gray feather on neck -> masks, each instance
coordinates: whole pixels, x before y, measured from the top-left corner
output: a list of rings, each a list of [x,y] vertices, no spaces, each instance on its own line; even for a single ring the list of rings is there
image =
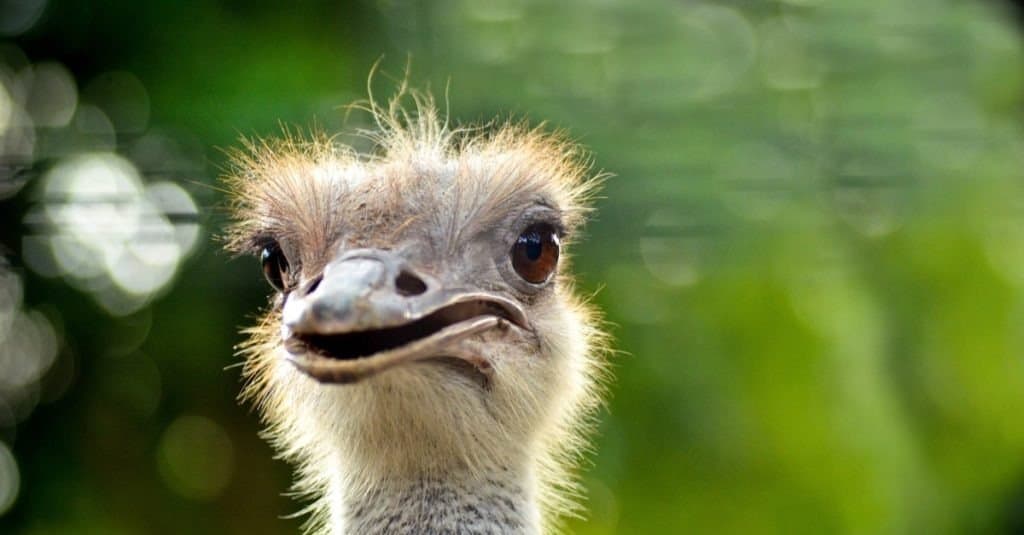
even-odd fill
[[[485,477],[434,477],[428,476],[406,481],[388,481],[359,496],[347,497],[342,509],[343,520],[335,525],[341,528],[337,533],[385,534],[539,534],[539,513],[525,483],[518,481],[512,471],[507,469]]]

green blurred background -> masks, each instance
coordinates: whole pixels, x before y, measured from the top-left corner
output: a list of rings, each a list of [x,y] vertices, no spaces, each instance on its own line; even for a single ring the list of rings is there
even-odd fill
[[[606,311],[616,338],[615,379],[586,473],[589,515],[568,523],[572,533],[1024,533],[1024,59],[1017,6],[985,0],[782,0],[774,1],[478,0],[329,2],[61,0],[0,0],[0,253],[8,260],[0,269],[0,533],[293,533],[298,527],[287,468],[260,439],[256,414],[235,402],[240,376],[232,348],[269,294],[256,262],[220,253],[215,237],[225,222],[216,178],[239,135],[274,135],[284,125],[321,124],[328,132],[363,127],[367,119],[339,107],[365,97],[368,72],[381,59],[375,94],[387,95],[410,63],[412,84],[448,94],[452,118],[466,123],[508,114],[564,128],[594,152],[599,167],[613,172],[577,257],[581,286]]]

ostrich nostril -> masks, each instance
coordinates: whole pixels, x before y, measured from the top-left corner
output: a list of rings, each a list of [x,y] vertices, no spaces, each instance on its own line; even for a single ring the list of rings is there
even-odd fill
[[[314,292],[318,287],[323,279],[323,275],[318,275],[308,283],[306,287],[302,293],[304,295],[308,295]]]
[[[395,280],[395,286],[399,294],[405,296],[413,296],[420,295],[426,292],[427,288],[425,282],[415,275],[407,271],[402,270]]]

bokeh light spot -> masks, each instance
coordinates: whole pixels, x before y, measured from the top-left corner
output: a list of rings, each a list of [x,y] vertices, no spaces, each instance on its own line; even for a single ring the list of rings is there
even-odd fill
[[[468,15],[480,21],[493,23],[500,22],[507,22],[521,19],[523,17],[524,5],[520,2],[495,1],[491,0],[471,0],[463,4]]]
[[[197,207],[190,195],[180,186],[174,183],[165,181],[151,184],[146,189],[145,193],[150,202],[173,223],[173,232],[179,248],[184,251],[190,250],[195,246],[199,231],[199,226],[196,222],[198,211]]]
[[[196,244],[199,230],[196,222],[197,208],[188,193],[174,183],[162,182],[145,186],[135,166],[124,158],[112,153],[94,153],[67,158],[44,176],[44,220],[53,233],[39,240],[49,244],[55,264],[70,282],[94,294],[100,304],[114,315],[123,315],[139,309],[153,295],[171,282],[180,262]],[[39,251],[32,251],[30,265],[39,265],[44,273],[50,270],[47,256]],[[39,217],[35,214],[30,214],[31,220]]]
[[[739,216],[755,220],[767,220],[772,218],[787,205],[797,186],[793,179],[797,170],[792,159],[778,149],[766,143],[750,143],[737,146],[729,150],[728,157],[724,158],[718,171],[718,177],[722,182],[722,191],[726,205]]]
[[[0,420],[0,428],[6,427],[27,416],[35,406],[38,395],[37,383],[52,366],[58,353],[58,335],[49,320],[40,312],[33,310],[22,310],[23,286],[20,278],[0,263],[0,371],[0,405],[11,408],[14,418],[7,422]]]
[[[15,36],[23,33],[32,28],[41,17],[47,5],[47,0],[0,0],[0,35],[9,36]]]
[[[206,417],[194,415],[183,415],[170,424],[161,438],[157,455],[159,471],[168,487],[183,497],[200,501],[207,501],[217,498],[229,483],[234,472],[234,451],[229,435],[219,424]]]
[[[5,371],[0,380],[0,391],[24,388],[36,382],[51,366],[56,355],[56,336],[50,323],[39,312],[18,313],[14,317],[9,331],[0,350],[0,367]]]
[[[35,124],[40,127],[65,127],[73,117],[77,107],[78,97],[77,87],[73,77],[64,66],[58,63],[41,63],[34,66],[32,70],[32,84],[26,105],[28,111]]]
[[[823,71],[814,58],[811,49],[801,35],[792,28],[797,25],[788,24],[781,16],[762,23],[759,29],[761,44],[761,72],[766,85],[772,88],[782,90],[803,90],[817,88],[821,83]]]
[[[15,502],[18,496],[20,488],[20,476],[16,460],[8,447],[4,442],[0,442],[0,516],[7,512]]]
[[[687,286],[696,283],[700,278],[699,263],[705,252],[702,243],[702,237],[694,232],[695,226],[688,224],[686,219],[673,211],[663,209],[655,212],[648,218],[646,234],[639,242],[640,252],[643,263],[651,275],[661,282],[673,286]]]
[[[11,125],[13,118],[15,103],[13,98],[5,84],[0,84],[0,135],[6,132]]]
[[[77,132],[81,136],[79,148],[83,150],[101,151],[112,150],[116,147],[116,133],[113,123],[102,109],[90,104],[82,104],[78,109],[74,119],[74,124]]]
[[[0,62],[0,163],[0,198],[12,196],[24,182],[16,179],[15,173],[18,169],[30,164],[35,154],[36,136],[33,120],[24,108],[25,95],[27,91],[25,77],[16,74]]]
[[[698,83],[693,96],[700,99],[712,97],[730,91],[753,64],[757,53],[757,41],[752,27],[743,14],[733,8],[710,4],[686,7],[682,18],[683,34],[700,39],[692,41],[686,52],[693,55],[691,68],[699,68]]]
[[[114,71],[101,74],[89,82],[83,90],[83,98],[101,108],[109,118],[116,131],[121,132],[134,133],[144,131],[149,123],[150,109],[150,100],[147,91],[142,83],[134,74],[124,71]]]

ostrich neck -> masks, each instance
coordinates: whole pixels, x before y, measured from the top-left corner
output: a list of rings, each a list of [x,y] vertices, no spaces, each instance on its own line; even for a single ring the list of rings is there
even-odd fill
[[[539,510],[533,498],[531,478],[505,468],[499,468],[484,474],[461,474],[457,472],[383,482],[372,485],[368,492],[341,492],[341,503],[332,504],[335,530],[339,535],[343,533],[376,534],[410,534],[414,533],[451,534],[459,533],[484,534],[537,534],[541,531]]]

